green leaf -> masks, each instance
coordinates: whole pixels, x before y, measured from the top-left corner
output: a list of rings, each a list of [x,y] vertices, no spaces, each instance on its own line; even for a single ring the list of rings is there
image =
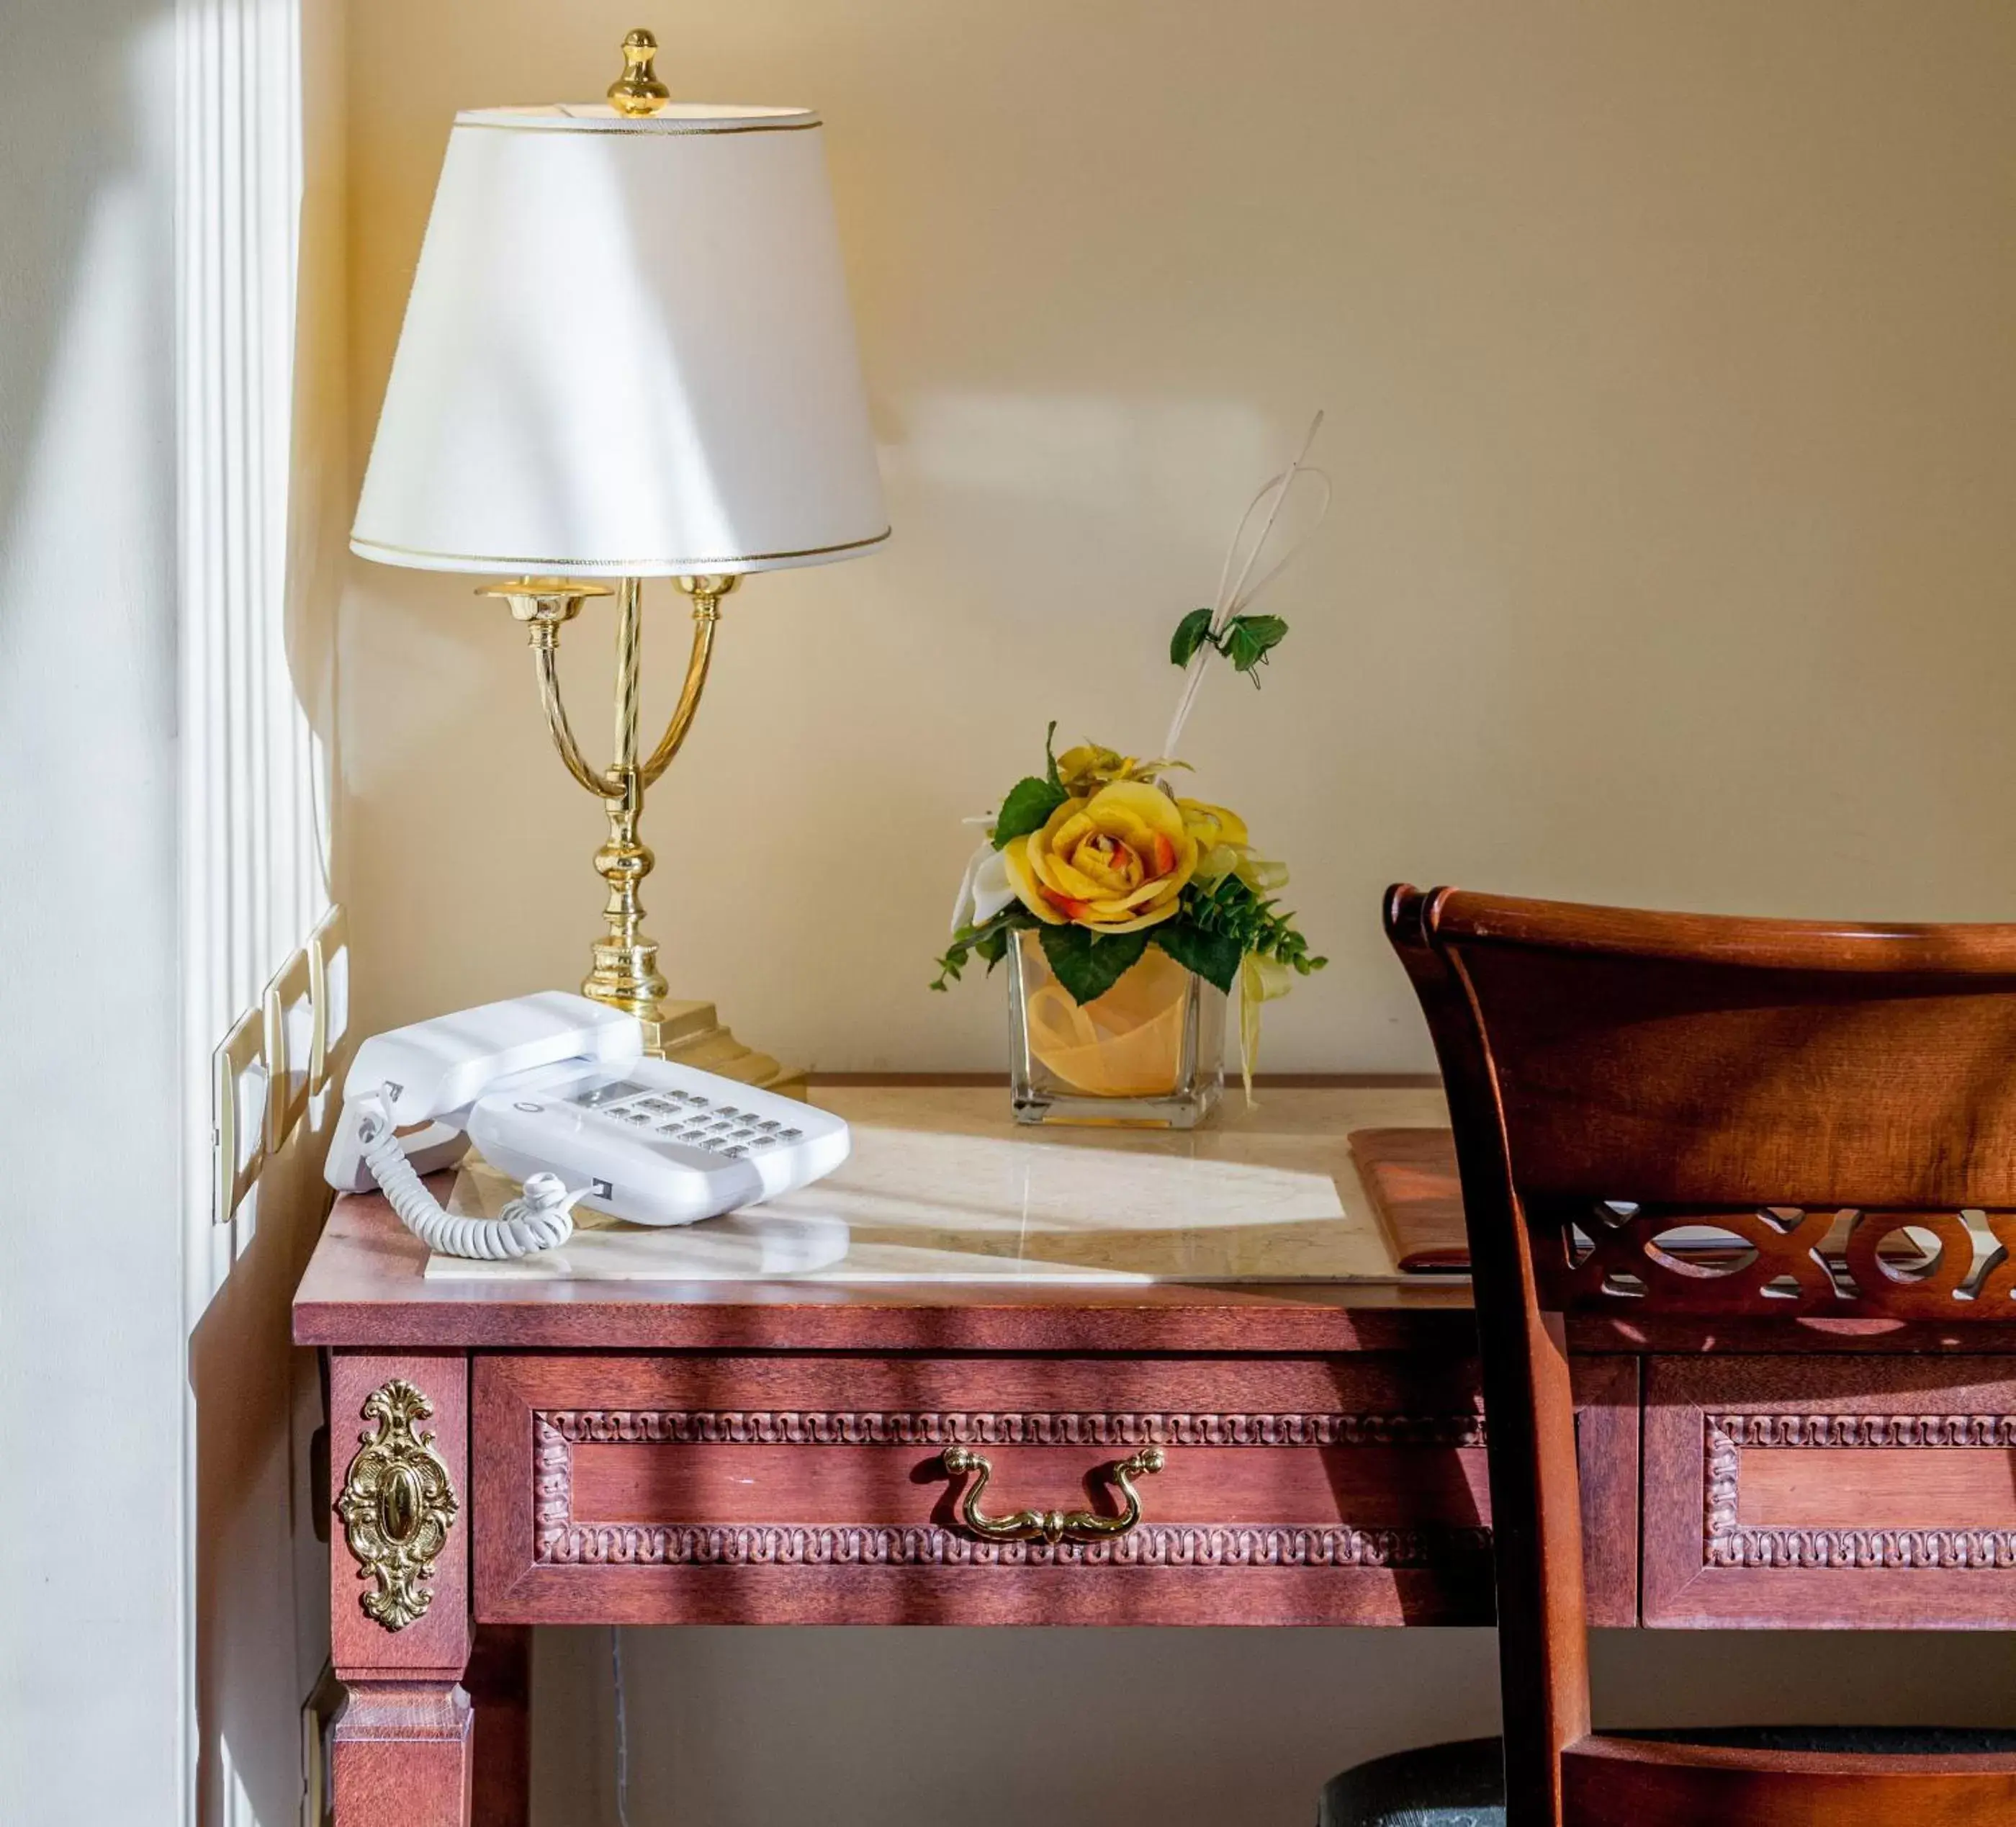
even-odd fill
[[[929,987],[936,991],[946,991],[952,982],[960,981],[964,967],[974,955],[986,961],[990,975],[1005,954],[1011,932],[1039,924],[1035,917],[1018,903],[1005,907],[982,924],[962,926],[955,932],[947,951],[937,961],[940,975]]]
[[[1239,672],[1248,674],[1265,661],[1271,649],[1279,645],[1287,632],[1287,624],[1280,618],[1272,614],[1233,617],[1224,632],[1221,650]]]
[[[1010,841],[1041,829],[1054,811],[1067,797],[1062,787],[1049,780],[1028,776],[1017,784],[1004,800],[996,819],[992,841],[996,850],[1004,848]]]
[[[1152,938],[1172,959],[1228,994],[1231,993],[1245,949],[1235,933],[1208,930],[1184,916],[1150,929]]]
[[[1209,640],[1213,612],[1209,607],[1201,607],[1187,613],[1179,623],[1171,641],[1170,654],[1172,663],[1179,668],[1187,666],[1201,647]]]
[[[973,948],[966,939],[956,937],[948,950],[936,960],[940,975],[929,986],[931,990],[940,993],[948,992],[951,983],[959,981]]]
[[[1045,925],[1040,929],[1042,949],[1053,975],[1076,1003],[1083,1005],[1104,993],[1143,955],[1149,938],[1148,931],[1100,936],[1078,925]]]

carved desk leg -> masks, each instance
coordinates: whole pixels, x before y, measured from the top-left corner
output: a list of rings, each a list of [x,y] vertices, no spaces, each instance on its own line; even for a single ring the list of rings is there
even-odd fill
[[[348,1697],[331,1734],[337,1827],[470,1827],[472,1802],[472,1719],[470,1698],[459,1684],[470,1652],[468,1490],[468,1362],[462,1353],[334,1354],[330,1380],[331,1614],[333,1662]]]

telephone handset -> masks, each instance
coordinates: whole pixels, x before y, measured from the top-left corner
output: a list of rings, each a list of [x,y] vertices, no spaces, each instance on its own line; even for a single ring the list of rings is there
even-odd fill
[[[829,1173],[848,1157],[851,1140],[844,1120],[801,1102],[643,1054],[636,1018],[567,992],[545,992],[389,1031],[362,1043],[350,1069],[325,1171],[329,1184],[341,1191],[381,1190],[408,1227],[434,1251],[497,1260],[554,1247],[571,1235],[576,1203],[650,1226],[687,1223],[776,1195]],[[523,1179],[524,1191],[495,1219],[450,1215],[438,1205],[419,1177],[456,1162],[473,1140],[495,1166]]]

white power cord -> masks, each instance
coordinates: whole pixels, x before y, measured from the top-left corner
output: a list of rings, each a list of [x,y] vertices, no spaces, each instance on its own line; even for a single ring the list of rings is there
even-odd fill
[[[611,1627],[610,1638],[614,1701],[616,1798],[618,1827],[631,1827],[628,1811],[628,1757],[626,1701],[621,1627]]]
[[[452,1216],[434,1199],[401,1149],[388,1112],[391,1100],[388,1093],[369,1094],[351,1103],[361,1151],[380,1189],[408,1228],[431,1249],[445,1254],[488,1260],[511,1259],[555,1247],[568,1239],[574,1227],[571,1209],[589,1188],[569,1192],[557,1175],[538,1172],[526,1178],[522,1196],[509,1202],[496,1218]]]

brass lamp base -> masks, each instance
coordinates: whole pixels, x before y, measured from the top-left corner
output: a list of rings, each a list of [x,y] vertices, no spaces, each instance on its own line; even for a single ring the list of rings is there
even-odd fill
[[[514,619],[527,625],[542,700],[555,747],[575,780],[603,801],[610,833],[593,860],[607,888],[606,934],[592,946],[592,970],[581,987],[584,995],[636,1015],[643,1026],[646,1052],[743,1083],[802,1097],[806,1074],[742,1044],[718,1020],[714,1004],[700,1000],[668,1001],[668,986],[657,965],[657,945],[643,933],[640,886],[656,859],[637,834],[645,791],[661,777],[682,744],[698,705],[707,672],[721,599],[736,587],[738,576],[725,575],[678,578],[677,586],[693,601],[694,629],[686,679],[667,729],[648,759],[639,759],[641,579],[625,577],[618,589],[614,761],[599,774],[587,765],[570,726],[556,677],[560,631],[588,598],[611,594],[607,587],[578,579],[527,578],[478,591],[508,602]]]
[[[656,1020],[644,1020],[646,1050],[657,1057],[800,1099],[808,1097],[807,1073],[805,1068],[784,1066],[772,1056],[743,1045],[718,1019],[715,1004],[700,1000],[679,1000],[661,1004]]]

